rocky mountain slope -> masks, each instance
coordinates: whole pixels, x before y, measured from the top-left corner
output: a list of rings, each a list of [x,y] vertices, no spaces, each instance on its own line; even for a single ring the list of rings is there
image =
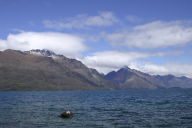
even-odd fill
[[[154,76],[126,67],[124,67],[115,72],[113,71],[105,75],[99,73],[94,69],[89,68],[79,61],[75,59],[71,59],[48,50],[34,50],[22,52],[23,51],[10,50],[0,51],[0,91],[30,91],[53,90],[95,90],[102,89],[100,90],[125,89],[149,89],[168,88],[175,87],[188,88],[192,88],[192,79],[185,77],[176,77],[172,75],[161,76],[159,75]]]
[[[104,78],[94,69],[87,68],[86,66],[79,61],[74,59],[69,59],[62,55],[58,55],[48,50],[33,50],[24,52],[13,50],[6,50],[0,53],[0,91],[17,90],[78,90],[101,89],[110,89],[114,88],[112,83]]]
[[[186,76],[176,77],[172,75],[167,75],[163,76],[158,75],[154,76],[154,77],[158,79],[162,82],[164,86],[162,87],[169,88],[175,87],[188,88],[192,88],[192,79],[190,78],[184,77]]]
[[[117,84],[119,89],[148,89],[167,88],[176,87],[185,88],[192,88],[192,79],[185,77],[176,77],[172,75],[168,75],[164,76],[157,75],[155,76],[144,73],[127,67],[120,68],[117,72],[113,71],[109,73],[105,76],[105,78],[114,82]]]

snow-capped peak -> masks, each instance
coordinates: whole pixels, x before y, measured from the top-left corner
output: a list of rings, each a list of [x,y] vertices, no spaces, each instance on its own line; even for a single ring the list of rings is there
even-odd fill
[[[44,56],[50,57],[54,57],[59,56],[57,57],[61,56],[54,53],[55,52],[45,49],[42,50],[38,49],[34,49],[29,51],[31,55],[32,54]]]

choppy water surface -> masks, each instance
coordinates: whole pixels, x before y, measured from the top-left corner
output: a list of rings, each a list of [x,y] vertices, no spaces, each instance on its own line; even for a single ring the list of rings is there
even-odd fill
[[[50,92],[0,92],[0,128],[34,128],[38,127],[53,128],[192,128],[192,89],[169,89],[165,90],[139,90],[117,91],[62,91]],[[70,110],[75,113],[73,119],[62,119],[56,116],[66,110]]]

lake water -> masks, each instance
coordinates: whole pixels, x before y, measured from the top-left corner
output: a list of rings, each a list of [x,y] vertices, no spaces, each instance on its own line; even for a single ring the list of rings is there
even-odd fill
[[[164,89],[160,90],[138,90],[116,91],[64,91],[42,92],[0,92],[0,128],[34,128],[38,127],[53,128],[192,128],[192,89]],[[65,110],[70,110],[74,113],[74,117],[70,119],[62,119],[57,116]]]

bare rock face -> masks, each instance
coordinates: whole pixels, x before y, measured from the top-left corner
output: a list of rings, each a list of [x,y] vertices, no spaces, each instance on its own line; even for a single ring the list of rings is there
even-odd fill
[[[67,111],[63,112],[63,113],[59,115],[59,117],[64,118],[72,118],[73,117],[73,113],[70,111]]]
[[[109,89],[108,85],[112,85],[109,80],[106,79],[100,74],[96,71],[94,72],[79,61],[75,59],[71,59],[66,57],[62,55],[58,55],[52,51],[46,50],[35,50],[27,51],[23,52],[9,49],[10,50],[0,51],[0,91],[34,91],[69,90],[92,90]]]

